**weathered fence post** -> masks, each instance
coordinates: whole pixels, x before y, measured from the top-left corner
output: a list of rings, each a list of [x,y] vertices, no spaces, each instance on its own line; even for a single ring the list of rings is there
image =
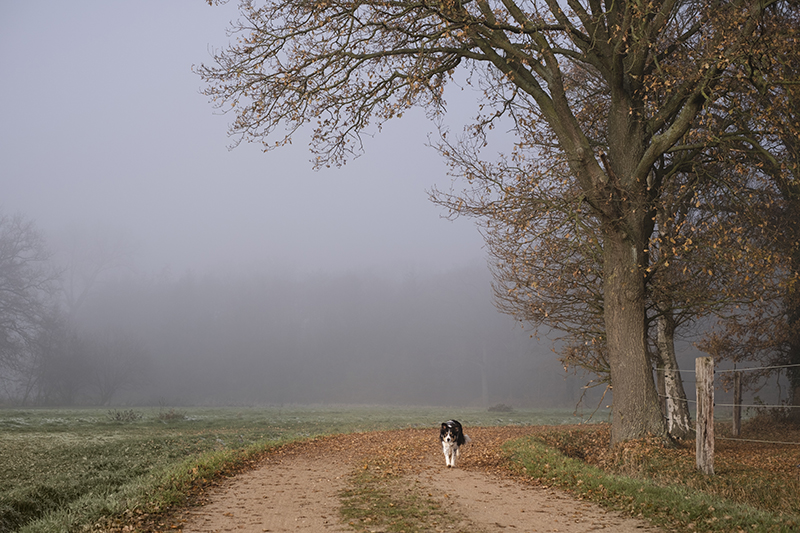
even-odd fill
[[[712,357],[701,357],[696,359],[696,381],[697,403],[696,426],[696,464],[698,469],[706,475],[714,475],[714,365]]]
[[[733,411],[732,434],[734,436],[739,436],[741,431],[741,405],[742,391],[741,372],[734,370],[733,397]]]

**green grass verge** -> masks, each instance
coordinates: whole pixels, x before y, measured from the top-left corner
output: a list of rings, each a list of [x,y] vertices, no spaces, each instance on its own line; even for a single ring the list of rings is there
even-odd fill
[[[630,515],[646,519],[659,526],[680,531],[716,532],[747,531],[797,531],[800,526],[800,516],[793,513],[770,512],[688,487],[678,479],[675,483],[667,483],[662,479],[657,483],[650,479],[643,479],[613,474],[592,466],[581,460],[568,457],[558,450],[548,446],[537,436],[511,441],[503,447],[519,472],[537,479],[543,485],[556,487],[567,491],[582,499],[596,502],[608,508],[618,510]]]

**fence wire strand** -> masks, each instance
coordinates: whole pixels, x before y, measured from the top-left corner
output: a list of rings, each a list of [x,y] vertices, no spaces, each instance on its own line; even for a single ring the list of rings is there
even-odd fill
[[[739,404],[719,403],[715,403],[715,406],[720,407],[734,407],[761,408],[796,408],[800,407],[800,405],[785,405],[753,404]]]
[[[737,368],[731,369],[715,370],[715,373],[726,373],[744,371],[767,370],[780,369],[798,367],[800,367],[800,364],[792,364],[788,365],[781,365],[758,367]]]
[[[752,439],[737,438],[721,437],[716,437],[715,435],[715,440],[737,441],[746,442],[763,443],[768,444],[791,445],[800,445],[800,442],[775,441]]]
[[[800,364],[792,364],[788,365],[780,365],[757,367],[752,367],[728,369],[715,369],[715,373],[726,373],[744,371],[769,370],[800,367]],[[673,369],[661,367],[657,367],[655,370],[665,372],[678,372],[695,373],[696,371],[692,369]]]
[[[730,407],[759,408],[800,408],[800,405],[789,405],[779,404],[775,405],[765,404],[744,404],[722,403],[718,403],[714,402],[714,407]],[[675,398],[674,401],[694,404],[698,401],[688,398]],[[657,394],[660,398],[669,399],[672,397],[661,394]]]

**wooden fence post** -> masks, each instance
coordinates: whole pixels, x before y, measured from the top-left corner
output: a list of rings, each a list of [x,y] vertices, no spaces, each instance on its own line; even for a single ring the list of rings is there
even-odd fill
[[[741,431],[741,404],[742,392],[741,371],[734,371],[733,398],[733,411],[732,434],[734,436],[739,436]]]
[[[697,402],[696,427],[696,464],[698,469],[706,475],[714,475],[714,365],[712,357],[701,357],[696,359],[696,380]]]

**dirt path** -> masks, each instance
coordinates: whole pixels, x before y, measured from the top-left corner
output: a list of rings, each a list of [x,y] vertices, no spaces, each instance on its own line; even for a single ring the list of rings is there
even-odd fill
[[[500,465],[499,445],[507,439],[534,432],[537,428],[474,428],[468,431],[474,441],[463,449],[457,469],[446,469],[435,430],[409,430],[337,436],[285,447],[271,456],[258,468],[229,479],[209,495],[207,504],[189,510],[182,527],[185,533],[234,532],[336,532],[353,531],[339,518],[340,492],[348,486],[351,474],[380,455],[408,489],[423,491],[439,502],[452,522],[430,529],[445,531],[581,532],[606,530],[623,533],[659,531],[646,523],[606,511],[594,504],[575,500],[563,492],[525,483],[511,476]]]
[[[201,507],[190,510],[183,527],[184,533],[233,531],[240,532],[339,532],[348,531],[339,519],[339,492],[345,488],[349,474],[354,467],[352,456],[344,451],[339,443],[328,439],[307,444],[289,446],[270,456],[262,466],[229,479],[207,496],[208,502]],[[326,453],[326,448],[333,443],[334,453]]]

